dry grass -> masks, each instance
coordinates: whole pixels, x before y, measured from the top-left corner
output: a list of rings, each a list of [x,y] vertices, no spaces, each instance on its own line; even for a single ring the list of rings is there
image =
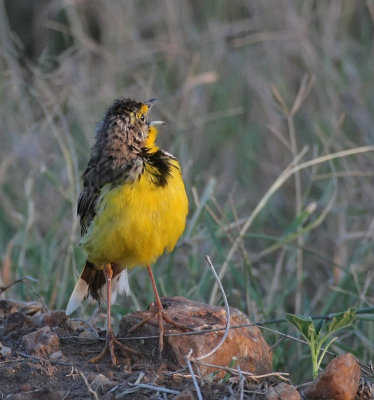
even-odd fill
[[[220,302],[203,256],[209,254],[221,277],[231,305],[246,311],[253,320],[283,318],[286,312],[299,312],[306,315],[336,312],[354,306],[359,308],[373,306],[373,197],[374,82],[372,78],[374,8],[370,1],[277,1],[205,1],[69,1],[0,1],[0,111],[1,115],[0,180],[0,247],[3,260],[2,278],[5,284],[28,274],[39,282],[13,286],[12,296],[33,300],[38,292],[50,308],[64,308],[85,256],[76,247],[79,223],[75,215],[80,176],[86,162],[93,139],[94,125],[115,97],[126,96],[142,100],[159,97],[156,113],[168,123],[160,135],[160,143],[181,160],[191,203],[187,232],[174,253],[160,259],[155,269],[162,294],[183,295],[200,300]],[[359,321],[331,347],[338,353],[349,348],[365,363],[374,356],[373,323]],[[304,346],[294,352],[294,342],[284,342],[275,348],[275,368],[290,371],[297,380],[302,379]],[[123,300],[118,312],[148,305],[153,296],[144,272],[137,270],[131,276],[133,298]],[[277,329],[288,333],[288,325],[279,325]],[[367,146],[361,153],[354,149]]]

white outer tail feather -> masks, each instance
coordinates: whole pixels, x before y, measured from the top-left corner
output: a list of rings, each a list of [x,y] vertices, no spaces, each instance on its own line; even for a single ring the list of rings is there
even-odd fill
[[[88,285],[83,279],[79,278],[71,295],[68,304],[66,308],[66,315],[70,315],[73,312],[80,306],[82,302],[88,295],[89,288]]]
[[[124,269],[119,273],[118,278],[118,292],[121,296],[125,291],[125,295],[130,296],[131,292],[128,277],[128,273],[127,269]]]
[[[79,278],[71,295],[68,304],[66,308],[66,315],[69,315],[73,313],[89,295],[89,287],[87,283],[83,279]],[[111,303],[113,304],[115,301],[118,293],[123,295],[124,291],[128,297],[131,293],[129,284],[128,277],[127,269],[123,269],[112,281],[112,290]],[[100,288],[99,295],[100,301],[106,302],[106,288],[107,286],[106,283]]]

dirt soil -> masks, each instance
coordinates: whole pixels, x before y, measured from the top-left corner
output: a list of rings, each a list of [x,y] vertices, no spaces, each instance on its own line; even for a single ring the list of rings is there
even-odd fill
[[[189,400],[198,399],[198,389],[204,400],[235,399],[264,400],[271,389],[282,381],[276,374],[263,379],[255,379],[226,373],[226,377],[218,379],[215,374],[199,379],[194,383],[188,369],[178,367],[165,350],[162,360],[158,353],[157,338],[154,342],[154,350],[139,356],[122,353],[117,349],[116,354],[121,364],[114,366],[111,362],[109,355],[97,363],[90,363],[89,360],[100,353],[105,343],[105,331],[98,331],[84,321],[68,319],[63,311],[53,311],[47,312],[37,303],[27,303],[0,299],[0,389],[1,399],[18,400],[38,399],[43,400],[98,399],[162,399]],[[362,379],[355,400],[372,399],[372,387]],[[46,334],[42,337],[26,342],[25,338],[30,334],[41,330]],[[45,338],[48,343],[40,348],[39,344],[44,343]],[[150,347],[145,341],[141,348]],[[131,347],[131,340],[125,343]]]
[[[6,300],[0,300],[0,350],[0,384],[1,398],[10,400],[19,399],[122,399],[197,399],[196,388],[187,369],[180,369],[173,362],[166,359],[160,359],[157,353],[151,358],[132,356],[115,351],[121,364],[113,367],[109,356],[94,364],[89,362],[90,358],[100,353],[104,345],[105,331],[99,331],[100,339],[92,339],[92,330],[85,323],[68,319],[63,312],[51,312],[44,314],[29,305],[24,307],[19,302],[16,307]],[[272,377],[266,380],[249,382],[236,376],[229,376],[215,383],[213,375],[210,381],[206,379],[196,381],[204,399],[239,399],[242,392],[245,399],[263,399],[269,387],[277,383],[279,379]],[[49,354],[36,354],[26,350],[22,337],[43,327],[48,326],[59,338],[58,350]]]

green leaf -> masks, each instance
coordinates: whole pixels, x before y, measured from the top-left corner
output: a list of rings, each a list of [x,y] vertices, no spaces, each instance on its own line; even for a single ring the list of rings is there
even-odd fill
[[[336,314],[332,320],[327,326],[328,328],[328,332],[330,333],[348,326],[355,320],[356,316],[356,310],[355,308],[351,308],[347,310],[347,311]]]
[[[317,336],[318,336],[321,330],[325,325],[325,320],[323,319],[321,319],[315,323],[315,329]]]
[[[317,336],[314,326],[313,321],[310,317],[305,317],[297,315],[291,314],[286,314],[286,320],[297,328],[303,336],[309,343],[314,342],[317,338],[318,334]]]
[[[287,227],[284,232],[282,236],[282,237],[286,237],[292,234],[297,232],[306,222],[310,217],[315,210],[316,206],[314,202],[310,204],[305,208],[305,209],[300,212],[300,214],[295,217]]]
[[[226,373],[223,379],[222,380],[223,383],[228,382],[231,377],[232,376],[230,372],[226,372]],[[237,358],[235,357],[233,357],[230,363],[229,367],[233,369],[235,368],[237,362]]]

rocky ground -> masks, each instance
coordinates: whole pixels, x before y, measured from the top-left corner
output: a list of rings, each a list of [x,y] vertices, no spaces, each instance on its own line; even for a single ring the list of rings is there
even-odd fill
[[[137,333],[137,338],[153,336],[151,340],[145,339],[127,340],[126,344],[141,352],[139,356],[118,353],[121,363],[117,366],[112,365],[109,356],[94,364],[88,360],[100,352],[104,344],[105,331],[98,332],[84,322],[71,320],[61,311],[42,312],[40,305],[0,299],[0,389],[3,399],[122,399],[197,399],[200,391],[203,399],[299,399],[303,398],[316,399],[327,398],[353,400],[374,398],[369,384],[360,377],[360,369],[354,357],[348,354],[333,361],[322,376],[303,392],[299,392],[287,382],[287,376],[271,372],[271,352],[256,327],[245,327],[231,330],[224,344],[205,360],[197,361],[191,358],[190,364],[197,376],[194,383],[190,371],[186,366],[187,349],[192,349],[192,354],[205,354],[222,338],[224,331],[215,329],[224,328],[225,310],[180,298],[165,298],[164,304],[171,316],[185,322],[196,331],[211,330],[210,334],[173,336],[165,337],[165,351],[161,360],[158,354],[157,322],[152,320]],[[124,317],[120,324],[119,337],[129,337],[128,330],[136,321],[140,321],[147,313],[134,313]],[[243,314],[234,310],[231,317],[232,325],[242,325],[249,322]],[[181,314],[181,306],[186,312],[185,316]],[[198,376],[198,372],[204,375],[204,379]],[[230,362],[234,369],[229,370]],[[231,359],[236,354],[236,360]]]

